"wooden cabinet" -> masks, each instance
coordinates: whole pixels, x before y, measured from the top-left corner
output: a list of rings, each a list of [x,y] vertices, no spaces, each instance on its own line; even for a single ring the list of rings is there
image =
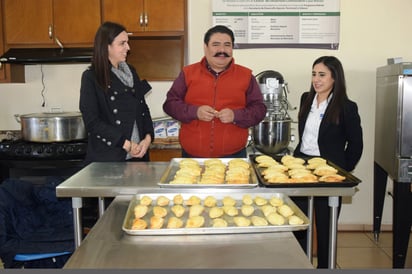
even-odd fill
[[[139,35],[140,32],[174,32],[172,31],[184,32],[185,28],[185,20],[186,16],[185,11],[185,0],[124,0],[120,1],[116,0],[102,0],[102,11],[103,21],[112,21],[117,22],[125,26],[128,31],[133,35]]]
[[[150,149],[149,154],[150,152],[150,161],[161,161],[170,162],[171,159],[176,158],[180,158],[182,157],[182,153],[181,149]]]
[[[17,47],[38,47],[43,46],[48,47],[53,46],[58,47],[58,40],[65,47],[71,47],[76,46],[80,47],[93,45],[94,35],[101,22],[100,9],[100,0],[72,0],[68,1],[58,0],[3,0],[4,16],[4,36],[6,48]]]
[[[129,53],[128,60],[136,69],[141,78],[153,81],[174,80],[178,75],[186,61],[186,21],[187,0],[181,0],[102,0],[102,17],[103,21],[111,21],[119,23],[125,26],[130,35],[129,42],[131,49]]]

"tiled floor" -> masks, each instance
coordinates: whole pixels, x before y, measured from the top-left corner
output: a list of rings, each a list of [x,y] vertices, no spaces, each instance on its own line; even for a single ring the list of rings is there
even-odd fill
[[[337,242],[338,249],[337,252],[337,268],[344,269],[388,269],[392,268],[392,232],[380,232],[379,241],[375,242],[372,232],[339,232]],[[406,261],[405,268],[412,268],[412,234],[410,238]]]
[[[338,232],[338,238],[337,243],[338,247],[337,254],[337,268],[342,269],[392,269],[392,232],[381,232],[379,242],[375,242],[372,232],[358,232],[346,231],[344,232]],[[411,234],[405,267],[406,268],[412,268],[412,236]],[[314,258],[314,265],[316,265],[316,258]],[[3,268],[1,262],[0,260],[0,268]]]

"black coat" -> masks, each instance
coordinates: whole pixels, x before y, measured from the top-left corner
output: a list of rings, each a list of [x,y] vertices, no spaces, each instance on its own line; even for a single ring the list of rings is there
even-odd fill
[[[363,151],[363,136],[360,117],[358,113],[358,108],[356,103],[348,99],[344,104],[343,111],[340,115],[339,125],[334,124],[326,121],[326,118],[322,119],[319,130],[318,143],[320,152],[320,156],[332,162],[347,171],[352,171],[360,159]],[[299,128],[299,142],[293,154],[298,157],[302,155],[300,151],[301,141],[307,118],[307,116],[298,120]],[[309,92],[302,93],[300,107],[309,94]]]
[[[88,69],[83,73],[81,81],[80,100],[79,107],[82,114],[88,136],[88,148],[85,163],[96,162],[125,161],[126,155],[126,151],[122,148],[125,140],[131,138],[134,121],[136,121],[141,140],[149,133],[154,140],[154,131],[153,124],[149,109],[144,96],[152,88],[146,80],[140,80],[136,72],[133,67],[129,66],[133,74],[134,80],[134,87],[130,88],[126,86],[111,72],[111,84],[108,89],[107,93],[97,84],[94,70]],[[145,156],[148,161],[148,151]]]

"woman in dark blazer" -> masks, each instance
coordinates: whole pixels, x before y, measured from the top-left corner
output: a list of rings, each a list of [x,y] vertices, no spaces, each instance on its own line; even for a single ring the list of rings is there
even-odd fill
[[[294,156],[303,158],[319,156],[350,172],[354,169],[361,157],[363,149],[363,134],[357,104],[349,99],[347,95],[344,71],[341,62],[334,56],[322,56],[314,61],[312,68],[312,78],[310,91],[302,94],[298,116],[299,142],[294,152]],[[330,209],[328,205],[328,197],[314,197],[314,210],[317,234],[317,246],[318,268],[328,268],[329,240]],[[307,213],[308,202],[307,198],[292,197],[293,199],[303,211]],[[306,233],[298,232],[296,235],[304,249],[306,248]],[[339,199],[339,212],[341,207],[341,199]]]
[[[88,136],[88,148],[85,163],[96,162],[123,161],[129,160],[134,161],[149,161],[149,147],[154,137],[154,130],[150,112],[145,100],[145,94],[152,89],[147,80],[140,80],[134,68],[126,63],[127,54],[130,49],[128,42],[128,35],[124,27],[118,24],[110,22],[105,22],[98,29],[95,38],[92,65],[82,74],[79,106],[85,125]]]

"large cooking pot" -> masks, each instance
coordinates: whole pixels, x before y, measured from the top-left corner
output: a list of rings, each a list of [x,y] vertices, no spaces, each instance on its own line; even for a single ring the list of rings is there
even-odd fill
[[[291,119],[281,120],[274,120],[270,118],[266,118],[257,125],[253,127],[253,141],[255,148],[264,153],[271,155],[275,155],[281,153],[287,149],[291,138]]]
[[[16,114],[15,117],[17,121],[21,124],[21,134],[23,139],[28,141],[45,143],[52,142],[65,142],[84,139],[86,138],[86,133],[82,117],[80,112],[47,112],[43,113],[36,113],[20,115]]]

